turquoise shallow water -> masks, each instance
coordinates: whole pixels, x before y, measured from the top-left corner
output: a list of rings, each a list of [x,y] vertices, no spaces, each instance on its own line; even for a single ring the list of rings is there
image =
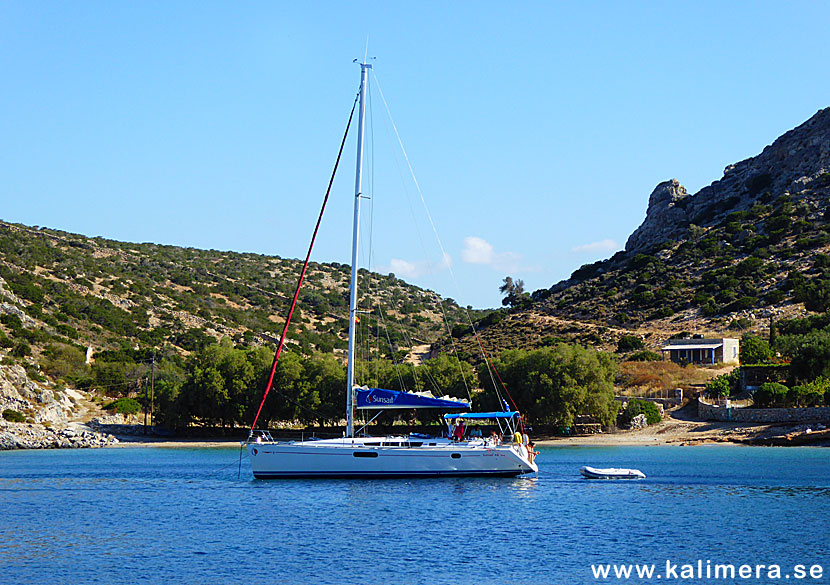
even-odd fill
[[[538,477],[496,479],[255,481],[244,459],[241,479],[237,478],[238,449],[130,449],[0,452],[0,584],[250,583],[255,584],[331,583],[402,584],[416,583],[511,584],[667,583],[680,581],[593,579],[591,563],[717,562],[791,565],[820,563],[825,567],[823,579],[791,582],[829,583],[830,575],[830,449],[708,446],[700,447],[581,447],[541,448]],[[580,465],[630,467],[641,468],[649,478],[636,482],[583,481],[578,475]],[[766,580],[694,580],[698,583],[770,583]]]

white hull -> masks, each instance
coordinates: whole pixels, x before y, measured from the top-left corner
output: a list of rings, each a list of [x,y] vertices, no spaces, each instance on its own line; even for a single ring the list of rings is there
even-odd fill
[[[411,439],[403,437],[364,438],[295,442],[263,442],[247,444],[254,477],[260,479],[293,478],[372,478],[470,476],[514,476],[537,472],[537,465],[528,461],[526,447],[519,445],[491,445],[481,441],[453,443],[445,439]]]

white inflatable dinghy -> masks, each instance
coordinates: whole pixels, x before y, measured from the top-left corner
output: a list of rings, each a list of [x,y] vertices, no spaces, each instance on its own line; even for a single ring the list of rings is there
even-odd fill
[[[642,479],[647,478],[645,474],[639,470],[635,469],[617,468],[607,468],[601,469],[585,466],[580,469],[580,473],[587,479]]]

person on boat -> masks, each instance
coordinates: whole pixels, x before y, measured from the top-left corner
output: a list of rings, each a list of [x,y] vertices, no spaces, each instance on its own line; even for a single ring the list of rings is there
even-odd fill
[[[499,444],[500,442],[499,437],[496,431],[497,430],[492,430],[490,438],[490,442],[495,446]]]
[[[535,457],[540,453],[536,451],[534,449],[534,443],[529,441],[527,444],[527,449],[528,459],[529,463],[533,464]]]
[[[457,419],[457,424],[453,433],[453,441],[461,441],[464,439],[465,431],[465,425],[463,419]]]
[[[479,426],[475,426],[470,432],[470,438],[482,438],[482,432]]]

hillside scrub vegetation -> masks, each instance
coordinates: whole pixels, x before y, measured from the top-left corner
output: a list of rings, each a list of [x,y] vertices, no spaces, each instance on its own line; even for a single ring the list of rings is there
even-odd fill
[[[799,194],[770,192],[767,188],[755,194],[749,187],[743,195],[722,200],[717,205],[690,219],[686,231],[661,243],[630,251],[620,251],[610,259],[583,266],[572,274],[569,281],[531,294],[537,310],[564,317],[591,315],[592,319],[613,324],[633,324],[669,318],[679,313],[692,312],[707,319],[726,318],[743,312],[801,302],[808,311],[824,312],[830,309],[830,258],[827,253],[830,242],[830,213],[826,202],[830,188],[824,174],[809,181]],[[690,197],[676,202],[681,209],[694,198]],[[763,184],[755,177],[750,184]]]
[[[91,346],[97,352],[127,346],[160,350],[167,345],[180,353],[194,352],[227,336],[237,344],[264,346],[277,338],[299,274],[299,261],[252,254],[210,251],[151,244],[134,244],[0,222],[0,296],[16,305],[16,310],[4,310],[0,316],[0,345],[12,349],[15,358],[36,357],[49,346],[68,345],[84,351]],[[436,343],[449,338],[444,324],[468,323],[465,311],[450,299],[440,299],[435,293],[409,285],[394,276],[360,270],[361,284],[377,293],[370,311],[360,322],[363,337],[381,342],[371,344],[387,357],[412,348],[414,338],[420,343]],[[347,345],[349,268],[339,263],[311,264],[288,340],[304,354],[342,352]],[[471,310],[469,315],[475,322],[491,312]],[[377,326],[379,320],[395,322],[386,333]]]

